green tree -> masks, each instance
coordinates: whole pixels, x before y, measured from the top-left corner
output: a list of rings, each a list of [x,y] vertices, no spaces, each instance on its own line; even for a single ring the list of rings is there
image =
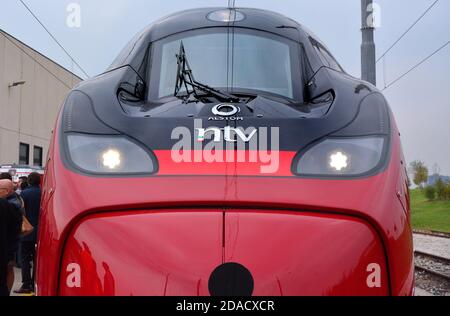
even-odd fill
[[[446,185],[443,180],[439,177],[435,184],[435,187],[437,199],[441,200],[445,200],[446,198]]]
[[[450,182],[448,182],[445,189],[445,198],[446,200],[450,200]]]
[[[429,186],[425,187],[425,195],[427,199],[427,200],[431,201],[435,199],[436,190],[435,190],[434,186]]]
[[[418,186],[422,188],[422,184],[426,182],[428,179],[428,169],[422,161],[414,161],[410,163],[411,171],[413,174],[413,182]]]

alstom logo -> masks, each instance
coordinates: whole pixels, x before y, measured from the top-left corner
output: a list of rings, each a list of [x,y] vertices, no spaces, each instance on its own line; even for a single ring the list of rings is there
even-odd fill
[[[212,113],[214,116],[209,118],[210,121],[242,121],[244,117],[234,116],[242,111],[241,110],[240,108],[232,104],[218,104],[212,108]]]
[[[240,108],[231,104],[219,104],[215,106],[214,106],[212,110],[212,112],[214,115],[227,117],[232,116],[240,112]]]

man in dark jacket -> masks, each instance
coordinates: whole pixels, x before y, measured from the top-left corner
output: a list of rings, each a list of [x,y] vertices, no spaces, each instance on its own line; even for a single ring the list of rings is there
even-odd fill
[[[21,253],[22,263],[21,267],[22,271],[22,287],[15,293],[31,293],[34,289],[34,267],[32,272],[31,262],[34,263],[36,242],[41,200],[40,177],[39,173],[33,172],[28,177],[28,188],[21,192],[21,196],[25,206],[25,211],[26,217],[34,228],[33,232],[27,236],[21,238]]]
[[[21,199],[14,191],[14,186],[12,181],[8,179],[0,179],[0,198],[4,198],[10,205],[15,212],[15,215],[20,217],[21,219],[23,218],[24,212],[23,204]],[[8,243],[8,261],[8,268],[7,283],[10,291],[14,283],[14,268],[16,255],[18,251],[20,240],[18,234],[15,239]],[[22,219],[20,224],[22,225]]]
[[[11,252],[11,248],[19,236],[21,230],[22,220],[22,216],[6,199],[0,198],[0,296],[9,296],[10,292],[10,287],[9,289],[7,280],[8,270],[8,264],[13,259],[13,255]],[[0,194],[2,195],[6,194],[4,189],[0,189]]]

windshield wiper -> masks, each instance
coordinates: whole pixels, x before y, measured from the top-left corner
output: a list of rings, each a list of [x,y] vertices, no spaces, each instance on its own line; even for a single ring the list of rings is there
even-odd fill
[[[203,97],[212,96],[216,98],[221,101],[228,102],[238,102],[241,100],[237,97],[232,95],[211,87],[205,84],[199,82],[194,79],[193,73],[189,65],[186,55],[183,42],[182,40],[180,44],[179,54],[176,55],[178,68],[177,69],[177,76],[174,95],[176,97],[184,99],[185,101],[189,99],[192,95],[198,100]],[[187,95],[180,95],[180,92],[184,86]],[[187,87],[190,86],[191,90]],[[203,92],[202,94],[199,92]]]

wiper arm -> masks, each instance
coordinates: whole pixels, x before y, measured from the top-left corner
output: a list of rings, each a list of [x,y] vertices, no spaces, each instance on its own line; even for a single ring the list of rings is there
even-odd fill
[[[222,101],[229,102],[238,102],[241,100],[237,97],[206,85],[199,82],[194,79],[193,73],[189,65],[186,55],[183,42],[182,40],[180,44],[179,54],[176,55],[178,68],[177,69],[177,76],[174,95],[176,97],[182,98],[186,100],[192,95],[197,99],[199,99],[204,96],[211,95]],[[183,87],[186,89],[187,96],[180,96],[180,92]],[[205,93],[202,96],[199,92],[201,91]],[[189,86],[193,89],[189,90],[188,86]]]

